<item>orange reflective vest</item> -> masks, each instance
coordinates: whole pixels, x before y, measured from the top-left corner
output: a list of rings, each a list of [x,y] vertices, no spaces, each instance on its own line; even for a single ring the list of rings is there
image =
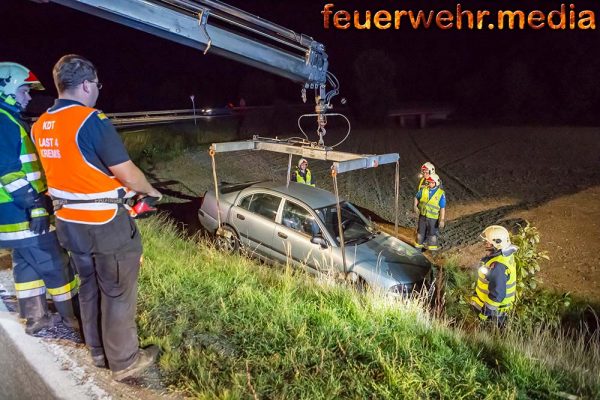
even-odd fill
[[[118,179],[103,172],[88,162],[82,154],[78,144],[78,133],[88,118],[94,118],[98,110],[80,105],[71,105],[60,109],[44,113],[32,127],[32,134],[41,162],[46,174],[49,194],[54,198],[70,200],[90,200],[122,197],[129,191]],[[91,224],[103,224],[112,220],[116,215],[118,208],[118,204],[98,203],[91,202],[80,204],[67,204],[55,212],[56,218],[69,222]]]

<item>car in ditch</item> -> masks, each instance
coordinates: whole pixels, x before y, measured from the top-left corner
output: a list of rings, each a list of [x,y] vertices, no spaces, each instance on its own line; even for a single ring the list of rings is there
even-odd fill
[[[397,295],[406,295],[430,286],[432,274],[432,265],[422,253],[411,245],[382,231],[349,202],[340,199],[341,215],[345,254],[345,272],[340,240],[336,197],[331,192],[299,183],[250,182],[239,184],[221,184],[219,188],[219,202],[221,229],[216,239],[217,245],[224,250],[232,252],[242,249],[250,255],[266,260],[300,267],[313,274],[341,274],[351,281],[367,287]],[[216,234],[218,229],[218,209],[214,191],[207,191],[204,196],[199,212],[200,223],[210,234]]]

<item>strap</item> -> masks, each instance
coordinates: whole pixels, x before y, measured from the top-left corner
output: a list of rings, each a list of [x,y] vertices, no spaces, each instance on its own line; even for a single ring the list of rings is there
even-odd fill
[[[134,205],[135,201],[133,198],[107,198],[89,199],[81,200],[69,199],[53,198],[52,202],[53,206],[55,212],[61,209],[64,205],[73,204],[92,204],[96,203],[113,204],[132,206]]]

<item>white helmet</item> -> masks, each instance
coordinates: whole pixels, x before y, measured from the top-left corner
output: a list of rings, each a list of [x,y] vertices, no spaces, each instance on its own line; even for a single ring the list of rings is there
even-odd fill
[[[421,172],[427,172],[430,174],[435,174],[435,168],[433,164],[429,162],[425,162],[421,167]]]
[[[308,165],[308,161],[304,158],[301,158],[298,162],[298,167],[300,168],[303,163],[307,163]]]
[[[31,85],[31,89],[36,90],[44,90],[43,86],[37,77],[27,68],[19,64],[11,62],[0,62],[0,92],[5,95],[15,95],[17,89],[23,85]]]
[[[33,90],[44,90],[44,88],[37,77],[27,68],[19,64],[11,62],[0,62],[0,94],[3,100],[10,105],[15,105],[21,107],[16,102],[15,96],[18,88],[24,85],[30,85]]]
[[[432,172],[426,181],[428,182],[432,181],[435,182],[436,186],[439,186],[441,182],[440,178],[437,174],[433,173]]]
[[[504,250],[508,248],[511,244],[508,230],[501,226],[497,225],[493,225],[486,228],[481,235],[484,240],[489,243],[497,250]]]

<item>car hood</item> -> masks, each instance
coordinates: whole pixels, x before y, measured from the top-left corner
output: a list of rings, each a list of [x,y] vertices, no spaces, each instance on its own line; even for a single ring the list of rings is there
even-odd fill
[[[350,265],[352,269],[357,270],[358,269],[369,272],[374,276],[378,275],[398,282],[403,284],[416,283],[422,282],[431,270],[431,263],[425,258],[421,252],[410,245],[396,238],[384,233],[380,233],[370,240],[358,245],[350,245],[346,246],[347,265]]]

